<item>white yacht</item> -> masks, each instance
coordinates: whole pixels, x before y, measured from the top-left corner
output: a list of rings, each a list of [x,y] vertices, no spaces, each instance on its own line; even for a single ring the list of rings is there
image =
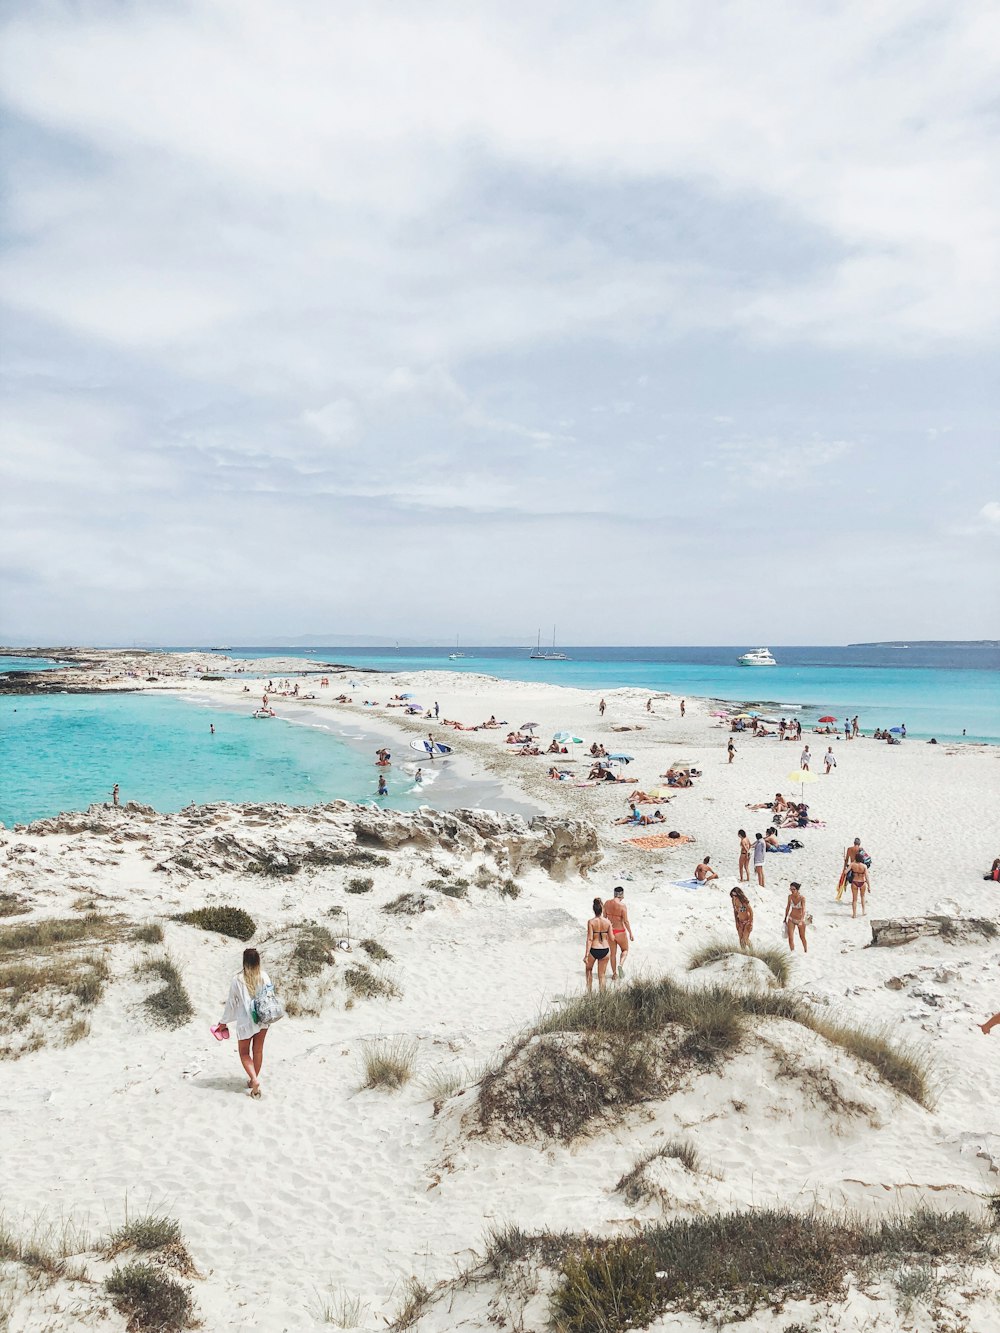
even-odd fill
[[[737,660],[739,665],[751,667],[758,666],[774,666],[778,665],[775,659],[768,648],[759,648],[740,655]]]
[[[542,650],[540,644],[540,629],[539,631],[536,646],[529,654],[529,660],[556,661],[563,661],[570,660],[567,655],[556,650],[555,643],[556,638],[555,633],[555,627],[553,627],[552,650]]]

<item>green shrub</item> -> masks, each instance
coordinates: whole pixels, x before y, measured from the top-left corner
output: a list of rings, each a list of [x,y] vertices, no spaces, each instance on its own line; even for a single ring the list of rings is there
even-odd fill
[[[598,1248],[590,1248],[568,1255],[563,1263],[562,1281],[552,1298],[553,1321],[561,1333],[595,1333],[600,1330],[640,1328],[649,1324],[659,1310],[659,1286],[654,1262],[649,1252],[628,1240],[619,1239]]]
[[[516,899],[521,895],[521,888],[513,878],[508,877],[497,881],[497,889],[500,896],[504,898]]]
[[[194,926],[205,931],[217,933],[242,941],[250,940],[256,932],[256,922],[245,910],[229,905],[222,906],[208,906],[176,915],[174,919],[180,922]]]
[[[116,1267],[106,1279],[104,1285],[115,1306],[129,1321],[129,1329],[169,1332],[184,1329],[190,1325],[193,1313],[193,1304],[190,1292],[178,1282],[150,1264],[134,1262],[122,1267]]]
[[[393,982],[386,978],[375,974],[364,964],[352,964],[345,969],[344,976],[345,983],[357,998],[397,998],[400,992]]]
[[[181,1230],[177,1221],[164,1215],[149,1214],[128,1220],[109,1234],[106,1249],[111,1257],[127,1248],[146,1252],[159,1250],[181,1242]]]
[[[372,891],[374,884],[374,879],[371,877],[355,877],[348,879],[345,887],[348,894],[366,894]]]
[[[429,890],[436,891],[453,898],[464,898],[468,896],[469,881],[462,878],[449,879],[437,878],[427,881],[424,887]]]

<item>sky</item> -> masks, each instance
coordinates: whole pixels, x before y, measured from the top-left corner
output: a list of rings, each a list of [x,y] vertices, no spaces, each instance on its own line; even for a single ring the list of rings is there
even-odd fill
[[[0,640],[46,643],[263,643],[314,632],[489,644],[556,624],[562,644],[833,643],[875,639],[1000,637],[1000,153],[1000,10],[992,0],[782,3],[437,3],[433,0],[7,1],[0,30],[5,196],[0,255],[3,482],[0,492]]]

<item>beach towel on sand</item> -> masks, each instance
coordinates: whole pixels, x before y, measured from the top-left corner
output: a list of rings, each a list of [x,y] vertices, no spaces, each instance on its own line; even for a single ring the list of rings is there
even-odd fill
[[[668,849],[687,843],[693,842],[693,838],[688,835],[681,835],[673,839],[666,834],[655,834],[629,838],[625,840],[643,849]]]
[[[704,883],[694,878],[689,879],[669,882],[670,886],[690,890],[698,890],[705,887]]]

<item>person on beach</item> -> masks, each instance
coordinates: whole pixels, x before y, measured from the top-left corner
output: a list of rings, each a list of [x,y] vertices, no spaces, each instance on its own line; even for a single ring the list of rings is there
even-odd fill
[[[388,795],[388,790],[385,775],[380,773],[379,777],[377,795],[380,797]]]
[[[606,704],[604,698],[602,697],[599,703],[599,715],[603,718],[606,708]]]
[[[414,781],[416,785],[420,785],[423,781],[423,777],[422,768],[418,766],[415,773],[414,777]]]
[[[588,922],[585,943],[584,960],[587,992],[592,992],[593,968],[597,964],[599,990],[604,991],[606,984],[605,978],[610,950],[611,923],[604,914],[601,898],[594,898],[592,905],[594,915]]]
[[[728,763],[732,764],[735,758],[736,750],[732,739],[730,736],[727,747],[728,759]]]
[[[794,952],[794,936],[797,929],[802,944],[803,952],[808,952],[806,937],[806,901],[801,892],[801,886],[796,882],[790,882],[790,890],[786,906],[784,922],[787,932],[788,942],[790,950]]]
[[[434,706],[434,715],[435,719],[439,719],[440,713],[439,702],[435,701]]]
[[[119,807],[120,791],[119,784],[116,782],[113,787],[112,792],[112,800],[115,807]]]
[[[646,705],[646,713],[652,713],[653,709],[652,708],[653,701],[652,698],[648,698]]]
[[[694,878],[700,882],[705,883],[718,879],[718,875],[710,865],[710,855],[706,854],[702,860],[695,868]]]
[[[800,756],[800,770],[805,771],[810,771],[810,764],[811,758],[809,745],[806,744]]]
[[[852,863],[847,877],[850,884],[852,897],[852,918],[856,918],[859,896],[863,916],[866,915],[865,897],[870,886],[868,867],[862,859],[856,858]]]
[[[844,735],[845,743],[851,739],[851,725],[849,719],[845,718],[844,721]]]
[[[229,1035],[229,1024],[235,1022],[239,1058],[248,1077],[248,1088],[252,1098],[261,1097],[260,1080],[264,1042],[268,1030],[256,1022],[254,1016],[254,1000],[261,988],[270,984],[269,976],[261,967],[259,952],[254,948],[248,948],[244,950],[242,970],[232,978],[226,1004],[217,1029],[223,1039]]]
[[[980,1025],[981,1031],[987,1036],[992,1029],[1000,1024],[1000,1012],[998,1012],[984,1023]]]
[[[742,889],[735,886],[730,892],[730,896],[733,908],[735,923],[741,948],[746,949],[750,947],[749,941],[753,926],[753,910],[748,898]]]
[[[837,766],[836,760],[831,745],[824,756],[825,774],[829,775],[832,769]]]
[[[603,903],[603,914],[611,923],[610,947],[611,951],[610,956],[612,979],[624,974],[624,964],[628,954],[630,941],[635,941],[627,908],[624,901],[624,887],[620,885],[614,888],[612,898]]]
[[[758,831],[755,835],[755,841],[752,854],[753,858],[753,864],[758,883],[761,887],[765,886],[764,866],[766,853],[766,844],[762,834]]]
[[[855,715],[852,720],[851,725],[851,732],[852,738],[857,738],[859,733],[859,719],[858,715]]]
[[[738,829],[738,836],[740,840],[739,847],[738,876],[740,882],[750,882],[749,866],[750,862],[751,845],[746,830]]]
[[[686,703],[685,699],[681,699],[679,709],[682,719],[685,715],[686,707]]]

